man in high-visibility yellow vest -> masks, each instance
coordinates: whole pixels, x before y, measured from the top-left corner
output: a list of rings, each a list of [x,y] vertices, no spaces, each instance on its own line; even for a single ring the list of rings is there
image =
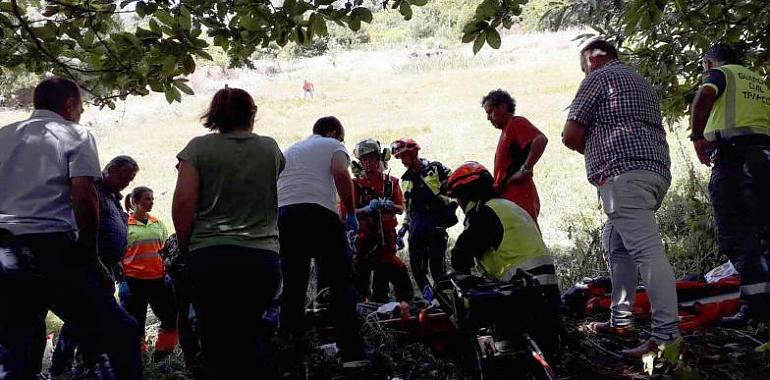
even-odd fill
[[[546,315],[538,315],[539,327],[558,335],[560,296],[554,262],[542,238],[537,224],[528,212],[511,201],[500,197],[493,187],[494,180],[490,172],[478,162],[468,161],[459,166],[450,176],[447,181],[447,194],[458,201],[465,213],[464,230],[458,237],[451,251],[451,265],[454,270],[463,273],[470,273],[475,261],[486,276],[493,280],[505,282],[510,281],[519,270],[524,270],[538,280]],[[537,342],[548,347],[543,349],[548,353],[553,353],[556,348],[557,337],[551,336],[547,342]]]
[[[717,44],[704,54],[703,65],[706,74],[703,84],[697,93],[691,108],[692,133],[690,137],[701,163],[712,167],[709,190],[716,220],[717,238],[720,251],[728,257],[741,275],[741,296],[747,303],[736,316],[724,322],[747,322],[750,315],[766,321],[770,319],[770,273],[762,251],[760,235],[769,225],[770,195],[770,87],[764,77],[740,64],[735,51],[729,45]]]

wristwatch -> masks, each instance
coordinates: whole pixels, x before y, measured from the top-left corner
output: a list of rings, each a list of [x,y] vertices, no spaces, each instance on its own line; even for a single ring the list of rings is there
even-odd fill
[[[520,173],[524,174],[528,174],[532,172],[532,170],[531,168],[527,168],[526,165],[522,165],[519,170]]]

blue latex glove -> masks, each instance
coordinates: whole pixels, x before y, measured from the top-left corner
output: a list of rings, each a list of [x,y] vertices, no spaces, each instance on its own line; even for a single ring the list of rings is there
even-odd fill
[[[388,199],[385,200],[380,202],[380,207],[386,211],[393,211],[395,207],[395,205],[393,201]]]
[[[397,234],[398,236],[403,238],[408,231],[409,229],[409,225],[407,224],[403,224],[401,228],[399,230]]]
[[[352,231],[355,233],[357,233],[359,229],[359,224],[357,219],[355,213],[348,213],[346,216],[346,225],[347,231]]]
[[[371,212],[376,211],[382,207],[382,205],[379,199],[372,199],[367,207],[368,208],[368,212]]]
[[[404,249],[405,246],[403,237],[399,236],[396,237],[396,241],[397,249],[399,250]]]

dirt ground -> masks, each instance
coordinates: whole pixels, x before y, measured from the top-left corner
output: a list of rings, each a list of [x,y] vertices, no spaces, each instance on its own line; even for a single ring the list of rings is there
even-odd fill
[[[715,328],[685,335],[680,351],[680,360],[675,365],[660,358],[655,361],[652,375],[645,374],[642,362],[631,362],[620,358],[620,350],[640,344],[649,335],[649,322],[639,322],[640,340],[621,343],[591,334],[583,326],[588,320],[565,319],[566,343],[560,355],[552,364],[560,380],[593,379],[597,380],[622,379],[640,379],[765,380],[770,379],[770,355],[754,351],[764,342],[768,333],[766,328],[729,329]],[[362,372],[344,372],[335,361],[320,350],[312,350],[299,361],[282,359],[277,361],[281,379],[354,379],[365,378],[369,380],[424,379],[473,379],[461,366],[457,357],[440,357],[424,344],[404,337],[390,336],[385,332],[371,327],[365,328],[367,340],[374,350],[372,365]],[[322,345],[324,340],[314,335],[312,344]]]

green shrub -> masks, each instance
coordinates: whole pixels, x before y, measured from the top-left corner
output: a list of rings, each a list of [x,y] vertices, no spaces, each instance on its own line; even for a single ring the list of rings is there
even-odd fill
[[[567,218],[565,223],[568,239],[572,242],[572,246],[565,248],[552,248],[561,289],[566,289],[586,277],[595,277],[607,275],[607,267],[601,242],[601,232],[606,218],[599,208],[595,208]]]
[[[9,70],[4,68],[0,70],[0,107],[32,107],[32,91],[37,84],[42,78],[37,74],[26,72],[22,67],[18,70]]]
[[[523,11],[520,17],[522,28],[527,31],[540,31],[549,29],[549,22],[541,22],[541,20],[550,10],[562,8],[575,2],[575,0],[529,0],[523,9]],[[567,24],[571,23],[568,19]]]
[[[677,275],[690,274],[703,274],[725,261],[726,257],[720,255],[717,246],[712,207],[709,200],[707,187],[708,181],[706,177],[695,172],[691,165],[687,170],[686,177],[671,188],[657,214],[662,238],[669,258],[676,271]]]

